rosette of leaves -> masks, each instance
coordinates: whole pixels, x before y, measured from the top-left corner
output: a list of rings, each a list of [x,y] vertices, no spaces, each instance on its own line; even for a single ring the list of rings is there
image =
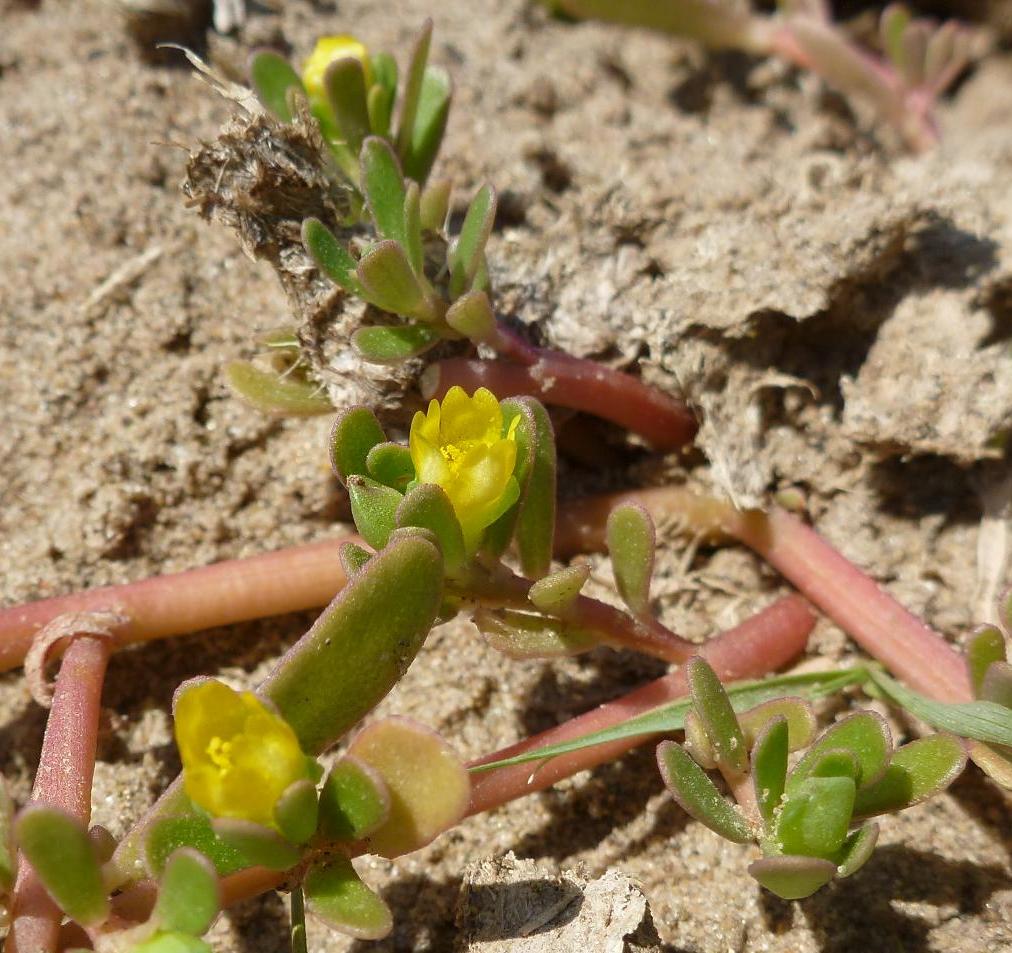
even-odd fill
[[[446,125],[453,92],[449,74],[440,67],[428,63],[433,21],[426,21],[417,37],[404,79],[401,83],[396,60],[388,53],[354,55],[353,51],[334,57],[324,72],[322,98],[312,97],[295,69],[279,54],[267,50],[254,53],[250,67],[252,85],[264,106],[283,122],[292,122],[297,108],[294,97],[307,98],[339,167],[353,186],[360,185],[358,155],[367,136],[381,137],[395,152],[406,176],[423,186],[439,151]],[[399,114],[395,125],[393,117],[399,106]]]
[[[722,836],[737,843],[757,842],[764,856],[749,866],[749,872],[764,887],[787,900],[807,897],[832,880],[853,875],[871,857],[879,826],[867,818],[901,810],[942,792],[966,766],[962,742],[948,734],[930,735],[895,748],[887,725],[877,713],[861,711],[845,717],[816,737],[816,720],[809,703],[799,698],[781,698],[736,715],[720,681],[703,658],[695,657],[686,666],[691,705],[686,721],[684,746],[667,740],[657,748],[657,759],[665,784],[686,812]],[[738,804],[727,801],[705,771],[719,770]],[[791,752],[802,752],[792,766]]]
[[[336,928],[359,938],[379,938],[391,929],[391,915],[384,901],[360,880],[351,858],[366,851],[390,857],[417,849],[464,817],[471,789],[464,766],[441,736],[409,720],[394,718],[374,722],[354,736],[325,777],[315,758],[349,733],[405,673],[435,621],[443,595],[443,558],[427,533],[411,530],[400,532],[348,584],[244,706],[256,716],[238,737],[233,720],[207,747],[207,757],[221,766],[246,771],[258,760],[268,771],[285,759],[293,781],[283,789],[265,818],[262,791],[246,791],[236,782],[222,796],[217,816],[190,800],[180,780],[170,787],[143,821],[118,845],[107,836],[96,838],[66,814],[41,804],[24,809],[13,822],[14,839],[65,916],[89,930],[100,948],[135,949],[148,953],[207,949],[198,939],[218,912],[218,879],[254,866],[278,872],[280,881],[302,886],[306,909]],[[108,894],[143,879],[159,883],[158,901],[148,923],[126,932],[109,927],[116,908]],[[208,733],[217,714],[212,700],[200,714],[199,732]],[[200,680],[180,687],[179,698],[192,688],[199,699],[208,682]],[[13,873],[0,850],[0,874],[9,883]],[[255,750],[261,732],[263,751]],[[388,593],[399,595],[393,606]]]

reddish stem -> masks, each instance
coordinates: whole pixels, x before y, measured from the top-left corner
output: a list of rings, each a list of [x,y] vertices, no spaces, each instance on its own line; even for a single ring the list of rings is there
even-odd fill
[[[700,646],[699,653],[707,659],[721,678],[727,681],[758,676],[783,666],[803,650],[815,620],[803,599],[789,595],[741,624]],[[469,813],[474,814],[489,810],[519,797],[542,790],[569,776],[611,760],[649,740],[653,736],[638,736],[610,742],[562,755],[551,760],[532,776],[532,764],[514,765],[472,775],[472,797]],[[684,696],[687,690],[683,671],[679,670],[649,683],[618,699],[562,724],[474,762],[478,764],[501,760],[610,727]]]
[[[675,450],[689,443],[695,436],[697,424],[691,412],[683,403],[630,375],[589,360],[578,359],[555,351],[539,349],[533,362],[529,364],[500,360],[487,361],[453,358],[434,363],[426,371],[420,384],[425,398],[441,397],[455,384],[470,392],[484,386],[500,397],[530,395],[552,404],[592,414],[611,421],[640,436],[661,452]]]
[[[700,651],[724,680],[755,677],[781,667],[802,652],[815,620],[804,600],[797,596],[785,597],[743,623],[700,646]],[[530,764],[500,768],[472,775],[472,794],[468,815],[477,814],[543,789],[567,777],[610,760],[651,739],[649,734],[591,747],[555,758],[532,778]],[[495,761],[609,727],[686,695],[685,681],[680,671],[658,679],[592,711],[510,747],[485,756],[471,764]],[[251,868],[222,879],[223,907],[236,903],[282,885],[286,875],[261,868]],[[154,900],[155,890],[150,882],[140,882],[113,899],[118,914],[142,921]]]
[[[57,807],[87,827],[91,814],[91,793],[97,742],[101,692],[110,649],[110,638],[81,636],[72,640],[63,657],[48,718],[31,802]],[[40,880],[24,858],[20,856],[12,903],[12,925],[5,949],[9,953],[43,953],[57,948],[62,913],[46,892]]]
[[[657,488],[577,502],[560,511],[557,545],[566,554],[579,547],[600,548],[605,528],[601,515],[620,501],[639,501],[655,519],[681,516],[688,527],[712,536],[727,535],[742,541],[770,563],[859,644],[914,689],[940,701],[959,702],[973,699],[964,658],[941,636],[905,608],[813,530],[786,512],[775,509],[768,514],[757,511],[739,511],[721,501],[695,496],[680,488]]]
[[[117,639],[118,646],[189,633],[204,629],[327,605],[346,580],[339,558],[340,545],[357,537],[348,537],[292,547],[244,559],[231,560],[196,569],[29,603],[0,610],[0,672],[20,665],[37,631],[57,616],[72,612],[111,610],[128,616],[130,621]]]

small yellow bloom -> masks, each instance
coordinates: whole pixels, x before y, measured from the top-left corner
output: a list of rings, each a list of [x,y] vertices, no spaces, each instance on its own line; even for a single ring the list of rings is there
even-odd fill
[[[251,692],[238,692],[217,681],[209,680],[184,690],[177,699],[175,710],[175,733],[183,764],[185,790],[190,799],[213,816],[245,819],[266,826],[274,826],[273,811],[278,800],[291,783],[309,777],[309,763],[292,728]]]
[[[441,403],[433,398],[426,413],[420,411],[415,414],[410,430],[409,447],[418,482],[437,484],[447,493],[463,530],[465,545],[469,553],[476,551],[483,531],[504,513],[518,499],[519,487],[513,474],[517,455],[516,434],[519,416],[512,421],[507,432],[503,433],[503,416],[498,400],[489,390],[480,387],[470,398],[459,385],[449,390]]]
[[[367,92],[372,83],[371,65],[366,47],[350,34],[322,37],[317,42],[313,52],[307,60],[303,68],[302,79],[312,105],[326,102],[324,87],[324,77],[327,69],[335,60],[347,57],[358,59],[362,64],[365,77],[365,85]]]

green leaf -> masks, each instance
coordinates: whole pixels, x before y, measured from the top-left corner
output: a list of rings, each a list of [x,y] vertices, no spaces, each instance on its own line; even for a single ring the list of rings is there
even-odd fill
[[[449,294],[452,301],[471,289],[494,222],[497,204],[495,190],[487,184],[477,192],[469,206],[459,235],[451,244],[448,251],[448,263],[450,270]]]
[[[248,866],[248,862],[242,853],[218,837],[212,827],[210,818],[194,809],[185,796],[181,784],[171,801],[165,804],[165,797],[160,804],[166,808],[166,815],[152,823],[146,834],[143,847],[145,868],[154,876],[160,876],[168,860],[176,850],[182,847],[192,847],[210,860],[220,876],[226,876]]]
[[[356,276],[357,262],[347,249],[321,221],[315,218],[308,218],[303,221],[301,231],[303,245],[321,271],[334,282],[348,292],[358,297],[364,297],[364,292]]]
[[[720,681],[710,665],[700,656],[692,656],[684,666],[691,701],[712,746],[717,764],[725,770],[741,775],[746,772],[748,753],[744,736],[729,698]]]
[[[901,810],[930,798],[944,790],[955,780],[965,767],[966,755],[963,746],[957,738],[946,734],[937,734],[913,741],[896,750],[885,773],[877,782],[859,791],[854,809],[856,815],[869,816]]]
[[[785,900],[794,900],[803,899],[813,894],[832,880],[836,874],[836,866],[832,862],[818,858],[790,856],[764,858],[754,862],[748,868],[749,874],[765,888]]]
[[[359,328],[352,336],[352,345],[367,362],[378,364],[397,364],[426,352],[442,339],[438,333],[425,325],[412,323],[400,325],[376,325]]]
[[[1012,749],[1001,746],[994,746],[975,741],[970,744],[970,757],[979,768],[999,786],[1012,790]]]
[[[418,484],[401,499],[396,512],[396,526],[401,527],[415,526],[430,530],[435,535],[441,549],[447,573],[453,574],[462,569],[467,561],[462,530],[451,502],[445,491],[440,486],[433,484]]]
[[[471,792],[469,776],[463,764],[445,740],[432,730],[404,718],[388,718],[371,724],[355,737],[348,749],[348,754],[369,766],[382,778],[391,798],[388,818],[367,838],[370,851],[385,857],[393,857],[419,849],[459,822],[466,814]]]
[[[213,953],[212,948],[204,941],[196,937],[181,933],[159,932],[130,948],[130,953]]]
[[[419,536],[409,536],[392,541],[386,549],[372,557],[367,566],[349,581],[307,634],[287,652],[261,690],[293,728],[305,752],[315,755],[343,736],[372,709],[404,674],[430,631],[442,602],[443,566],[437,547]]]
[[[860,773],[860,768],[854,754],[844,748],[824,750],[815,758],[808,773],[808,777],[847,777],[857,783]]]
[[[348,56],[339,58],[331,62],[324,75],[324,88],[338,128],[346,146],[354,153],[358,154],[364,140],[371,132],[366,96],[365,75],[362,63],[357,57]]]
[[[252,86],[262,104],[282,122],[291,122],[293,118],[288,96],[292,90],[305,91],[299,76],[285,58],[270,50],[263,50],[253,54],[250,61],[250,72]]]
[[[564,614],[578,598],[590,575],[590,563],[577,563],[544,577],[530,587],[528,598],[535,607],[546,613]]]
[[[390,146],[385,140],[375,136],[366,138],[361,151],[361,166],[363,174],[363,186],[369,209],[379,234],[392,241],[403,242],[405,185],[398,161]]]
[[[290,785],[283,793],[274,807],[274,820],[283,836],[295,844],[305,844],[316,831],[318,819],[318,799],[315,785],[308,779],[302,779]]]
[[[837,876],[841,878],[849,877],[858,871],[870,858],[873,852],[877,841],[879,830],[878,825],[874,823],[868,823],[848,836],[842,849],[835,859],[837,866]]]
[[[445,131],[452,97],[452,82],[448,73],[439,66],[428,66],[424,72],[416,113],[406,150],[401,151],[405,175],[419,183],[424,184],[437,157]]]
[[[831,750],[842,749],[854,755],[859,771],[856,779],[859,789],[875,782],[885,771],[892,749],[892,740],[887,726],[881,716],[871,711],[861,711],[840,720],[825,731],[808,750],[788,777],[787,786],[788,794],[794,793],[813,773],[824,753]]]
[[[339,555],[346,576],[350,577],[362,570],[374,554],[355,543],[347,542],[340,547]]]
[[[366,475],[368,471],[367,461],[368,455],[376,445],[383,443],[386,439],[381,425],[371,409],[362,405],[354,405],[338,415],[330,435],[330,455],[332,467],[342,483],[347,484],[348,478],[353,475]]]
[[[306,908],[334,929],[358,939],[369,940],[381,939],[389,934],[392,928],[392,915],[386,903],[363,883],[346,857],[337,855],[311,867],[303,884]]]
[[[153,916],[164,930],[186,934],[198,937],[208,930],[219,912],[221,901],[218,878],[213,863],[193,848],[179,848],[168,858],[160,883]]]
[[[911,16],[908,10],[900,4],[891,4],[883,13],[880,20],[880,35],[883,47],[887,56],[898,68],[903,69],[907,59],[903,37],[911,21]]]
[[[403,162],[411,154],[412,143],[426,69],[433,25],[430,18],[423,23],[415,42],[411,59],[406,76],[397,137],[397,151]]]
[[[390,442],[383,442],[372,447],[367,455],[366,466],[371,477],[381,483],[404,492],[408,483],[415,479],[415,471],[409,449],[401,444]]]
[[[522,570],[530,578],[539,578],[547,573],[550,567],[554,542],[556,495],[556,455],[554,433],[547,410],[539,401],[529,397],[517,397],[502,401],[504,424],[507,429],[513,417],[519,415],[521,419],[516,432],[517,448],[516,478],[521,488],[514,531]]]
[[[14,823],[15,839],[25,858],[35,870],[47,892],[64,913],[85,927],[100,925],[109,915],[110,910],[101,870],[84,826],[61,810],[41,804],[32,804],[21,811]]]
[[[452,186],[449,180],[439,179],[428,183],[423,190],[420,197],[420,219],[423,230],[431,232],[440,232],[444,229],[448,215],[450,198]]]
[[[447,311],[445,319],[449,326],[475,343],[484,343],[492,346],[498,341],[498,325],[487,295],[484,291],[470,291],[458,298]]]
[[[226,379],[230,388],[249,405],[262,412],[286,416],[309,416],[332,413],[334,408],[324,388],[319,384],[296,376],[282,377],[272,371],[264,371],[245,361],[233,361],[226,366]]]
[[[811,744],[817,731],[817,720],[811,705],[801,697],[786,697],[768,701],[737,715],[744,734],[747,746],[752,746],[765,725],[779,717],[785,718],[788,726],[789,750],[796,751]]]
[[[649,591],[653,570],[656,538],[653,521],[645,509],[637,503],[627,503],[616,507],[609,516],[606,531],[607,547],[612,563],[617,588],[623,600],[633,613],[641,616],[649,613]]]
[[[1006,658],[1006,648],[1004,636],[998,627],[991,625],[981,625],[973,632],[967,641],[965,648],[965,653],[974,695],[980,698],[981,684],[988,669],[994,662],[1004,662]]]
[[[850,777],[809,777],[792,791],[789,787],[777,824],[776,835],[784,853],[832,859],[843,845],[849,828],[855,801],[856,785]]]
[[[599,644],[599,639],[592,634],[569,626],[563,621],[507,609],[478,609],[473,616],[473,621],[489,645],[512,659],[551,658],[572,656],[591,650]]]
[[[370,124],[373,133],[386,138],[390,132],[390,122],[397,89],[398,73],[396,61],[389,54],[381,53],[371,56],[371,65],[374,82],[367,95]]]
[[[417,182],[409,181],[406,188],[404,207],[404,246],[410,264],[416,275],[421,279],[424,274],[424,253],[420,212],[420,191]]]
[[[781,715],[767,722],[757,737],[751,756],[752,777],[757,805],[767,827],[771,827],[785,787],[787,769],[789,729],[787,719]]]
[[[746,843],[752,840],[754,835],[750,826],[743,816],[720,793],[706,774],[679,744],[666,740],[657,747],[657,760],[664,783],[682,808],[692,817],[725,838],[737,843]]]
[[[238,853],[242,855],[247,865],[264,867],[268,869],[281,871],[290,869],[298,863],[302,856],[302,851],[273,830],[253,822],[232,818],[217,818],[212,823],[213,830],[220,840]]]
[[[344,757],[335,763],[327,777],[320,795],[320,835],[329,841],[351,843],[367,836],[386,822],[390,812],[390,795],[380,775],[368,765],[352,757]]]
[[[1002,661],[993,663],[988,669],[982,681],[980,688],[980,700],[997,704],[1006,708],[1012,710],[1012,667],[1006,662]]]
[[[306,934],[305,907],[303,888],[299,885],[293,888],[290,895],[290,947],[291,953],[308,953],[308,948]]]
[[[6,894],[13,885],[16,873],[15,854],[13,847],[13,824],[14,806],[7,789],[6,782],[0,776],[0,896]]]
[[[715,752],[703,724],[695,710],[690,706],[685,714],[684,723],[684,747],[698,764],[706,770],[715,770],[717,766]]]
[[[931,700],[909,689],[876,668],[870,668],[869,675],[875,685],[894,702],[904,708],[916,717],[938,729],[951,732],[957,736],[998,745],[1012,746],[1012,710],[993,702],[981,701],[962,703],[944,703]]]
[[[371,246],[359,261],[356,273],[363,287],[366,299],[375,306],[388,312],[403,316],[416,317],[429,314],[424,290],[415,275],[401,245],[396,241],[386,240]]]
[[[692,705],[686,699],[665,704],[615,725],[576,738],[535,749],[519,755],[473,767],[472,771],[477,772],[524,763],[547,761],[560,755],[617,740],[669,733],[686,728],[686,714]],[[768,700],[788,695],[803,694],[812,699],[833,694],[853,685],[865,683],[868,671],[862,666],[851,669],[769,677],[764,679],[729,683],[725,688],[736,710],[744,711]]]
[[[358,531],[368,544],[376,550],[382,550],[387,544],[390,534],[396,526],[396,512],[403,498],[402,494],[367,477],[352,475],[346,480],[353,519]]]

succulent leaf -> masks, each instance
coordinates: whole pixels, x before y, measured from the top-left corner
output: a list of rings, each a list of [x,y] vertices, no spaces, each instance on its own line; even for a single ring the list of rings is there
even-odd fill
[[[15,839],[26,860],[31,864],[48,893],[64,913],[84,926],[97,926],[109,916],[109,903],[100,867],[84,826],[61,810],[41,804],[31,804],[19,813],[14,824]]]
[[[420,184],[424,184],[438,154],[444,134],[452,98],[452,82],[448,73],[439,66],[427,66],[424,72],[415,116],[407,146],[402,155],[405,175]]]
[[[390,812],[390,795],[382,778],[375,769],[353,757],[345,757],[337,761],[329,773],[320,794],[320,835],[329,841],[352,842],[368,836],[386,821]]]
[[[415,41],[410,62],[406,74],[397,135],[397,152],[403,162],[411,155],[412,143],[429,53],[433,24],[431,19],[427,19],[423,24]]]
[[[282,834],[293,844],[303,844],[309,840],[315,832],[318,820],[318,799],[315,784],[308,779],[302,779],[289,786],[277,802],[274,809],[274,820]]]
[[[716,762],[722,769],[740,775],[746,772],[748,752],[743,732],[727,694],[710,665],[700,656],[693,656],[685,665],[686,678],[693,707],[701,722],[712,746]]]
[[[389,934],[392,927],[392,916],[388,905],[358,877],[349,859],[340,855],[336,855],[310,868],[303,884],[306,909],[336,930],[358,939],[369,940],[381,939]]]
[[[677,802],[689,815],[727,839],[739,843],[747,843],[753,839],[754,833],[748,823],[738,810],[723,797],[703,770],[680,745],[670,741],[660,743],[657,752],[657,759],[663,780]]]
[[[826,730],[809,749],[788,776],[787,785],[788,794],[794,793],[815,771],[826,752],[839,749],[850,752],[856,760],[858,768],[857,785],[863,789],[878,780],[885,772],[892,749],[891,735],[885,721],[878,714],[868,711],[861,711],[842,719]]]
[[[401,527],[415,526],[430,530],[439,542],[447,572],[452,574],[462,569],[467,561],[463,533],[452,504],[445,491],[436,484],[425,483],[417,485],[407,493],[399,503],[396,513],[396,526]]]
[[[754,862],[748,868],[749,873],[765,888],[785,900],[794,900],[803,899],[813,894],[832,880],[836,874],[836,867],[834,863],[820,858],[797,856],[765,857]]]
[[[446,741],[433,731],[403,718],[389,718],[370,725],[354,739],[348,749],[348,754],[369,766],[383,779],[391,798],[388,819],[368,836],[369,849],[382,856],[391,857],[418,849],[455,824],[465,815],[470,797],[470,780],[466,769]]]
[[[839,776],[823,777],[811,776],[793,790],[789,788],[777,824],[776,835],[784,853],[832,859],[843,845],[849,828],[855,802],[856,786],[852,778]]]
[[[817,720],[810,703],[800,697],[788,697],[770,700],[738,714],[738,719],[743,731],[748,746],[753,745],[759,734],[769,722],[779,717],[787,719],[789,751],[796,751],[811,744],[817,732]]]
[[[305,94],[301,80],[296,72],[286,59],[277,53],[269,50],[261,50],[253,54],[250,63],[251,83],[261,102],[277,118],[283,122],[291,122],[293,118],[289,97],[293,89]]]
[[[167,862],[160,882],[153,917],[164,930],[196,936],[200,936],[208,930],[219,912],[221,902],[218,878],[213,865],[207,858],[192,848],[181,848],[173,853]]]
[[[355,154],[359,153],[363,140],[372,132],[367,103],[366,78],[362,61],[356,56],[345,56],[333,60],[326,69],[324,80],[325,92],[338,128],[346,146]]]
[[[967,641],[965,647],[965,654],[972,687],[976,697],[980,697],[982,683],[988,670],[993,663],[1006,661],[1006,647],[1004,635],[998,627],[993,625],[983,625],[976,628]]]
[[[876,823],[868,823],[852,833],[848,836],[840,853],[835,859],[838,865],[837,874],[840,878],[849,877],[858,871],[870,858],[874,850],[878,838],[879,828]]]
[[[473,620],[488,644],[508,657],[515,659],[548,658],[566,657],[582,653],[594,648],[599,644],[598,638],[592,634],[568,626],[565,622],[537,615],[507,609],[491,610],[482,609],[474,613]]]
[[[365,361],[377,364],[397,364],[426,352],[441,340],[438,333],[422,324],[405,324],[403,325],[375,325],[359,328],[352,336],[352,345]]]
[[[405,184],[397,158],[387,141],[373,135],[364,140],[360,160],[364,193],[377,230],[384,239],[403,243]]]
[[[371,246],[359,261],[356,273],[363,288],[366,299],[375,306],[390,313],[410,317],[431,316],[427,306],[425,293],[414,272],[402,246],[398,241],[385,240]]]
[[[766,722],[755,742],[751,756],[752,777],[757,806],[768,829],[772,827],[776,810],[779,806],[785,787],[789,746],[789,726],[786,718],[781,715]]]
[[[352,515],[356,528],[366,542],[376,550],[381,550],[386,546],[391,533],[396,526],[396,512],[403,498],[401,493],[370,478],[354,474],[346,480]]]
[[[233,361],[226,366],[226,380],[230,388],[245,402],[261,412],[289,416],[312,416],[334,412],[333,404],[320,384],[305,380],[297,376],[283,377],[274,372],[262,370],[245,361]]]
[[[590,565],[586,563],[577,563],[542,578],[531,586],[528,597],[534,606],[544,612],[563,614],[578,598],[590,575]]]
[[[347,249],[321,221],[315,218],[308,218],[302,222],[302,237],[303,245],[321,271],[339,286],[349,293],[359,297],[364,295],[363,289],[356,275],[357,262]]]
[[[407,486],[415,477],[415,472],[409,449],[402,444],[391,442],[383,442],[375,445],[369,450],[366,459],[366,466],[369,476],[381,483],[403,492]]]
[[[261,866],[271,870],[286,870],[295,866],[301,858],[301,850],[274,830],[253,822],[234,818],[217,818],[212,823],[213,831],[222,842],[242,856],[247,865]]]
[[[450,273],[449,293],[452,301],[472,288],[482,256],[493,226],[497,205],[496,192],[490,185],[484,185],[476,194],[469,205],[460,233],[451,245],[448,254]]]
[[[629,503],[616,507],[609,516],[606,529],[607,545],[619,593],[626,604],[634,614],[643,616],[649,612],[649,590],[653,571],[656,539],[653,521],[645,509],[641,505]]]
[[[938,794],[952,783],[965,767],[966,757],[963,746],[953,735],[937,734],[918,739],[902,746],[895,751],[884,775],[871,785],[859,790],[855,804],[855,815],[870,816],[904,809]]]
[[[376,445],[383,443],[386,438],[382,428],[372,410],[362,405],[355,405],[340,413],[335,422],[330,435],[330,456],[333,469],[342,483],[347,484],[348,478],[354,475],[366,475],[368,471],[367,461],[368,455]]]

